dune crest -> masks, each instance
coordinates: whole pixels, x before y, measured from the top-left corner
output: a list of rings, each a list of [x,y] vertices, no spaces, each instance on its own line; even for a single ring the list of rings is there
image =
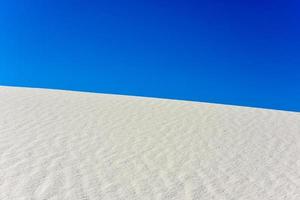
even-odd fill
[[[262,199],[267,200],[296,200],[300,199],[300,113],[290,112],[182,101],[65,91],[40,89],[9,87],[0,87],[0,200],[27,200],[31,199],[46,200],[99,200],[113,200],[117,199],[142,200],[175,200],[179,199],[194,200],[202,199],[209,200],[233,200],[237,199],[250,200]]]

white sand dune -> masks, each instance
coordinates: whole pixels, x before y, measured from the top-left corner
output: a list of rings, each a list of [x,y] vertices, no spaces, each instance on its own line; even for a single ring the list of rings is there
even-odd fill
[[[7,200],[103,200],[153,200],[157,199],[166,200],[184,199],[189,200],[284,200],[300,200],[300,113],[182,101],[111,95],[51,90],[7,87],[0,87],[0,200]]]

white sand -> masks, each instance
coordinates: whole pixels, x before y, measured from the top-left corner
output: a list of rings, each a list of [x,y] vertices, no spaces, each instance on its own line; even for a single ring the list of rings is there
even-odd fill
[[[0,200],[65,200],[95,200],[99,199],[112,200],[116,199],[125,200],[152,200],[156,199],[167,200],[183,199],[226,200],[300,200],[300,113],[190,102],[136,97],[50,90],[6,87],[0,87]]]

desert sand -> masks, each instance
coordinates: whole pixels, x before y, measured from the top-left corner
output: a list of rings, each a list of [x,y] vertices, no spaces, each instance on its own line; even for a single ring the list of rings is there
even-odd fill
[[[127,96],[53,90],[10,87],[0,87],[0,200],[7,200],[124,200],[213,200],[300,200],[300,113],[194,102]]]

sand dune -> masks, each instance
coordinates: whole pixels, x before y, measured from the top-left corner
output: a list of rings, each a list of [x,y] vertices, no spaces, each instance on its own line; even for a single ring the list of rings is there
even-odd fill
[[[0,87],[0,200],[62,200],[66,199],[73,200],[152,200],[156,199],[167,200],[175,200],[179,199],[194,200],[202,199],[206,200],[300,200],[300,113],[182,101],[64,91],[7,87]]]

